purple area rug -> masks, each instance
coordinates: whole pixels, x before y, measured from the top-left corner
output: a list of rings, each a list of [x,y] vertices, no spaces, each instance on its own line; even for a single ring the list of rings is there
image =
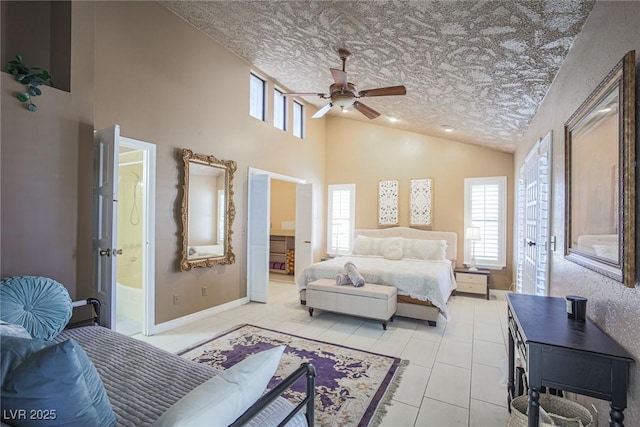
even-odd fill
[[[390,402],[393,393],[399,384],[401,372],[408,363],[397,358],[355,349],[249,325],[241,325],[210,340],[177,353],[190,360],[210,365],[222,370],[226,369],[253,354],[281,345],[286,345],[280,364],[268,387],[272,387],[300,366],[302,362],[310,361],[316,369],[315,423],[319,426],[372,426],[378,424],[385,412],[384,406]],[[305,392],[305,381],[298,381],[283,396],[294,404],[302,400]]]

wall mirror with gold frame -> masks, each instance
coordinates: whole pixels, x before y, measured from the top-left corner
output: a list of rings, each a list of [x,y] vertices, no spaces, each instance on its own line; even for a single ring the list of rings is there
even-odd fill
[[[184,173],[182,208],[182,258],[180,264],[181,271],[186,271],[196,267],[211,267],[218,264],[231,264],[235,262],[235,256],[232,250],[232,225],[235,218],[235,206],[233,200],[233,176],[236,170],[236,162],[220,160],[211,155],[195,154],[191,150],[183,149]]]
[[[616,66],[565,124],[565,258],[631,287],[635,285],[635,51],[630,51]]]

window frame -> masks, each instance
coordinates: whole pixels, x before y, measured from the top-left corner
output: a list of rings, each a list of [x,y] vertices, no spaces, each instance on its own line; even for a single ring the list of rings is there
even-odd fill
[[[251,71],[250,76],[250,105],[249,112],[250,116],[262,121],[266,121],[266,80],[260,77]],[[261,83],[261,98],[260,107],[261,111],[256,111],[255,113],[260,115],[255,115],[253,106],[254,106],[253,99],[254,101],[254,84],[253,86],[254,81]]]
[[[286,97],[284,92],[277,88],[274,88],[274,92],[273,103],[274,107],[273,122],[274,127],[281,130],[286,131],[287,129],[287,108],[288,98]],[[279,111],[281,115],[281,123],[278,123],[278,115]],[[280,107],[278,104],[278,100],[282,100],[282,104]]]
[[[327,243],[326,247],[327,251],[327,255],[334,256],[338,256],[347,253],[351,253],[353,241],[353,236],[355,229],[355,214],[356,192],[356,184],[328,184],[327,199]],[[348,243],[346,248],[339,248],[338,245],[333,245],[334,230],[333,217],[333,194],[337,191],[349,191],[349,218],[345,220],[349,222],[349,230],[347,234],[347,239]],[[339,234],[343,235],[346,233],[341,233]]]
[[[300,102],[294,99],[293,102],[293,127],[292,131],[294,136],[304,140],[305,126],[305,110],[304,105]],[[299,117],[296,117],[297,113],[299,114]],[[297,131],[299,127],[299,133]]]
[[[464,228],[471,226],[483,226],[478,221],[472,222],[472,208],[471,191],[473,186],[477,186],[498,185],[498,217],[497,221],[498,241],[498,255],[496,259],[488,261],[478,257],[476,248],[475,260],[478,268],[497,269],[501,269],[506,267],[507,225],[507,201],[508,193],[506,176],[496,176],[492,177],[464,178]],[[464,239],[464,264],[470,264],[472,248],[474,242]]]

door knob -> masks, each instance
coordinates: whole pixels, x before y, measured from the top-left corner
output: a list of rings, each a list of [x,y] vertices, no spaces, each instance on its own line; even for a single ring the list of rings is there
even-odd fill
[[[303,242],[306,243],[310,244],[312,242],[307,240]]]
[[[533,241],[529,241],[527,242],[528,246],[535,246],[536,244],[537,243]]]
[[[99,254],[101,256],[110,256],[111,254],[111,249],[100,249]]]

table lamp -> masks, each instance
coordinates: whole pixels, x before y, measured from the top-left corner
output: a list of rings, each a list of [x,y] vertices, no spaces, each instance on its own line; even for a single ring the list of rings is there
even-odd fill
[[[481,231],[480,227],[470,226],[465,228],[465,239],[472,241],[472,248],[470,264],[468,266],[468,271],[479,271],[476,265],[475,254],[475,242],[481,240]]]

